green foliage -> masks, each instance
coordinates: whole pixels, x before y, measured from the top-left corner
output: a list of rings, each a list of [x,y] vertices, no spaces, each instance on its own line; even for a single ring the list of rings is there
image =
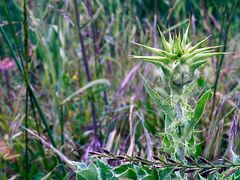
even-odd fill
[[[185,134],[183,136],[185,139],[193,130],[194,132],[194,129],[197,124],[201,118],[203,114],[205,107],[208,101],[212,95],[212,94],[211,90],[209,90],[205,92],[201,97],[196,104],[196,107],[195,108],[193,117],[188,124],[186,128]]]
[[[124,179],[141,180],[158,180],[159,178],[163,178],[167,179],[170,178],[171,173],[173,169],[171,168],[161,168],[163,169],[150,168],[147,166],[141,165],[137,165],[130,163],[125,163],[117,167],[112,167],[107,164],[99,159],[95,159],[94,163],[90,163],[89,165],[84,167],[83,169],[78,172],[77,173],[78,178],[79,180],[86,179],[90,179],[109,180],[107,179],[116,180]]]
[[[143,81],[145,87],[148,93],[157,105],[160,107],[161,111],[162,111],[172,120],[173,120],[174,114],[173,110],[171,106],[167,101],[160,97],[156,91],[149,86],[147,82],[141,74],[140,75]]]

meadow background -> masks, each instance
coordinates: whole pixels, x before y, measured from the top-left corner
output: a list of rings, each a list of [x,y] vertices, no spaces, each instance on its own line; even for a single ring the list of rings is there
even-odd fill
[[[161,47],[157,25],[165,35],[183,32],[190,23],[189,38],[194,44],[207,36],[212,35],[204,45],[222,45],[219,50],[233,53],[212,58],[201,73],[192,97],[197,98],[205,90],[211,88],[215,91],[213,98],[208,104],[203,117],[197,127],[199,131],[198,138],[197,154],[204,157],[213,162],[222,157],[229,157],[232,149],[236,154],[240,153],[239,123],[240,93],[240,24],[240,2],[236,0],[91,0],[26,0],[27,21],[24,21],[24,0],[0,0],[0,7],[0,160],[0,179],[40,179],[44,177],[52,179],[74,178],[74,173],[68,167],[63,165],[60,159],[50,150],[23,129],[27,127],[54,146],[71,160],[90,162],[90,151],[100,151],[103,147],[116,154],[123,152],[149,158],[161,150],[161,139],[159,135],[164,129],[163,114],[157,108],[144,89],[143,84],[138,72],[141,72],[154,88],[161,94],[166,94],[165,85],[161,80],[158,70],[152,65],[130,58],[130,54],[141,55],[148,54],[141,48],[130,43],[131,41],[159,48]],[[13,59],[24,65],[19,68]],[[26,42],[26,33],[30,41]],[[113,166],[118,164],[110,162]]]

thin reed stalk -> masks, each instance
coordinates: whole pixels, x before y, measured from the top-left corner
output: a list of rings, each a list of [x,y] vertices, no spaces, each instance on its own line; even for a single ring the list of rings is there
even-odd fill
[[[83,58],[83,63],[85,68],[87,80],[89,83],[92,80],[89,68],[89,66],[86,53],[86,49],[84,44],[84,40],[81,32],[80,21],[79,15],[80,15],[78,8],[77,0],[74,0],[75,13],[77,26],[79,38],[80,46],[81,46],[81,50]],[[98,131],[97,122],[96,108],[94,102],[94,98],[92,94],[92,92],[90,89],[90,93],[89,97],[91,105],[91,114],[92,112],[93,124],[94,134],[97,138]]]
[[[225,8],[223,12],[222,11],[223,17],[223,18],[221,26],[221,32],[219,35],[219,44],[222,44],[222,40],[223,42],[223,47],[222,51],[225,52],[227,47],[229,29],[232,23],[231,23],[234,16],[236,12],[236,5],[238,1],[239,0],[235,0],[231,7],[227,13],[226,7],[223,8]],[[216,76],[213,88],[214,89],[213,96],[212,107],[210,116],[210,120],[212,121],[214,109],[215,109],[216,101],[216,94],[218,86],[220,76],[222,67],[223,66],[224,54],[220,56],[219,56],[217,61],[216,62],[216,70],[215,74]]]
[[[23,23],[24,29],[24,54],[25,68],[25,72],[26,80],[28,77],[28,62],[29,38],[29,31],[28,26],[29,28],[28,22],[27,5],[27,0],[24,0],[23,8],[24,10],[24,19]],[[29,169],[28,146],[28,133],[25,129],[25,162],[26,168],[25,166],[26,172],[25,178],[28,180],[29,174]],[[29,98],[28,88],[26,88],[26,92],[25,109],[25,127],[28,128],[28,96]]]

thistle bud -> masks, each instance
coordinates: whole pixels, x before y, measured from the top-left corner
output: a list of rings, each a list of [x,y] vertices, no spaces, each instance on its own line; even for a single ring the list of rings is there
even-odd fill
[[[178,91],[176,92],[181,92],[184,86],[192,82],[197,79],[197,72],[195,68],[194,70],[187,64],[181,64],[179,63],[173,70],[171,77],[170,83],[171,85],[171,89],[176,90]]]

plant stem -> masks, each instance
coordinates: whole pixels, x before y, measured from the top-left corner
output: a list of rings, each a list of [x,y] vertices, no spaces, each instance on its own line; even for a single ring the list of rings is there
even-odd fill
[[[91,23],[91,31],[93,43],[94,54],[95,66],[96,77],[98,77],[99,73],[98,75],[98,63],[97,59],[98,60],[97,56],[98,52],[98,48],[96,42],[96,32],[95,25],[93,21],[92,13],[92,9],[90,0],[88,0],[86,1],[87,11],[88,15],[92,22]]]
[[[232,2],[232,7],[230,8],[231,14],[228,14],[228,19],[225,19],[225,14],[223,11],[223,19],[221,27],[221,31],[219,39],[219,43],[220,45],[223,37],[224,41],[223,51],[221,52],[225,52],[226,51],[228,36],[229,29],[236,10],[236,3],[239,1],[237,0],[233,3]],[[218,83],[222,67],[224,58],[224,54],[219,58],[221,59],[216,62],[216,76],[214,84],[214,91],[212,104],[212,108],[210,116],[210,121],[212,121],[213,113],[215,108],[216,100],[216,93],[218,85]],[[226,22],[228,22],[228,25],[227,23],[226,28],[224,27],[223,29],[223,27]],[[225,33],[224,31],[225,29]],[[226,9],[225,10],[226,12]]]
[[[87,79],[90,82],[92,79],[90,73],[89,66],[86,53],[83,37],[81,31],[79,13],[77,4],[77,0],[74,0],[75,13],[77,24],[79,39],[81,47],[82,57],[83,55],[83,61],[86,73]]]
[[[28,133],[25,129],[25,162],[26,174],[25,178],[28,180],[28,171],[29,167],[28,160]],[[29,97],[28,89],[26,89],[26,93],[25,108],[25,126],[28,130],[28,95]]]
[[[63,147],[64,143],[64,119],[63,115],[64,117],[63,109],[63,105],[59,105],[60,117],[60,121],[61,135],[61,144]]]
[[[32,114],[35,121],[37,132],[38,136],[40,136],[40,124],[38,122],[36,115],[34,103],[33,99],[30,95],[30,100],[31,104]],[[47,158],[46,158],[42,142],[39,140],[39,148],[40,146],[39,150],[43,158],[43,161],[44,165],[46,168],[46,169],[50,168],[48,166]]]
[[[83,38],[81,31],[79,14],[77,0],[74,0],[75,13],[77,24],[79,39],[81,47],[82,54],[83,58],[83,61],[86,73],[88,83],[89,82],[92,80],[89,68],[89,66],[87,58],[86,51]],[[92,114],[93,122],[94,135],[97,137],[98,130],[97,125],[97,121],[96,110],[94,102],[94,98],[90,89],[90,93],[89,98],[91,102],[91,110]]]
[[[29,36],[27,13],[27,0],[24,0],[23,8],[24,10],[24,19],[23,23],[24,27],[24,52],[25,70],[25,74],[26,80],[28,77],[28,52],[29,46],[28,42]],[[25,129],[25,156],[26,174],[25,178],[28,180],[29,176],[28,178],[29,171],[28,173],[29,166],[28,161],[28,133]],[[26,92],[25,109],[25,127],[28,128],[28,98],[29,94],[28,92],[28,88],[26,88]]]
[[[91,19],[92,23],[91,24],[91,30],[93,43],[94,51],[95,65],[96,77],[99,78],[99,71],[98,64],[100,64],[100,61],[98,57],[99,51],[99,42],[97,38],[96,29],[96,25],[95,27],[92,11],[91,1],[89,0],[87,0],[87,6],[88,14]],[[103,92],[103,98],[105,105],[108,105],[108,102],[107,93],[105,89]]]

